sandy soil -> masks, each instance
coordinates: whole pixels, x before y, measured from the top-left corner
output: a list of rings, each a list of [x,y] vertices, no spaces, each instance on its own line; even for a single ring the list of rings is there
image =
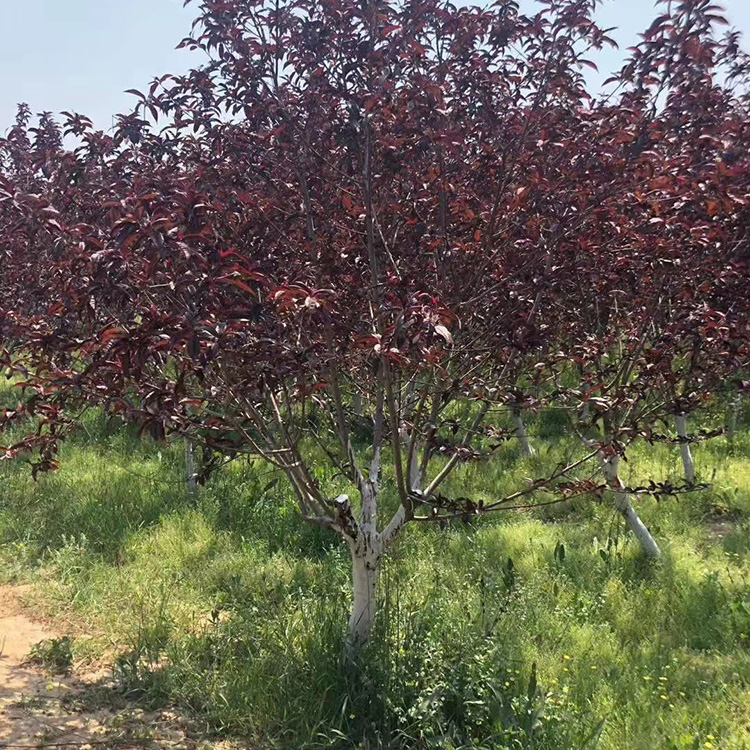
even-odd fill
[[[192,750],[196,748],[218,748],[218,744],[208,742],[197,737],[195,731],[175,713],[170,711],[147,712],[121,695],[106,671],[90,674],[73,673],[69,676],[56,676],[28,663],[28,656],[32,646],[43,640],[63,636],[64,632],[55,632],[53,625],[39,622],[23,605],[24,591],[22,587],[0,586],[0,748],[25,747],[87,748],[168,748]]]

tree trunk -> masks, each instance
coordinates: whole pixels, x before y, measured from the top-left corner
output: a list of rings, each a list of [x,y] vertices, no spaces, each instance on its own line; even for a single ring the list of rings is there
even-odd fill
[[[690,444],[681,440],[680,446],[685,478],[689,484],[694,484],[696,477],[694,464],[690,448]],[[676,427],[679,437],[686,441],[687,435],[686,413],[680,413],[675,416]]]
[[[515,428],[515,434],[521,446],[523,454],[526,456],[531,456],[535,455],[535,451],[529,442],[523,421],[520,408],[516,407],[513,407],[512,412],[512,417]]]
[[[589,402],[585,402],[581,411],[581,421],[587,425],[591,417],[591,406]]]
[[[187,487],[190,494],[194,494],[197,490],[197,472],[195,456],[195,447],[193,443],[189,438],[185,437],[184,439],[185,455],[185,471]]]
[[[730,443],[733,443],[736,435],[739,415],[741,404],[741,398],[738,393],[732,400],[730,405],[727,428],[727,438]]]
[[[630,529],[640,544],[646,556],[652,558],[658,558],[661,554],[659,547],[647,528],[636,512],[627,493],[623,491],[624,485],[619,476],[619,457],[615,456],[608,459],[602,458],[602,466],[605,478],[610,488],[615,490],[615,506],[624,517]]]
[[[377,605],[377,585],[380,569],[382,554],[382,542],[378,536],[360,533],[356,542],[350,542],[352,562],[353,604],[351,616],[349,622],[349,645],[355,649],[363,647],[369,641],[375,617]]]

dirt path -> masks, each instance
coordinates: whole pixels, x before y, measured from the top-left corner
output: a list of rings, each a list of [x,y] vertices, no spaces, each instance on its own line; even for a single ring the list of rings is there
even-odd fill
[[[40,624],[22,607],[23,588],[0,586],[0,749],[14,747],[101,748],[167,748],[191,750],[198,748],[217,748],[216,744],[195,739],[190,727],[171,711],[146,712],[120,695],[106,673],[83,675],[74,673],[67,677],[52,676],[43,669],[28,664],[28,655],[33,646],[43,640],[59,637],[65,633],[54,632],[49,625]]]

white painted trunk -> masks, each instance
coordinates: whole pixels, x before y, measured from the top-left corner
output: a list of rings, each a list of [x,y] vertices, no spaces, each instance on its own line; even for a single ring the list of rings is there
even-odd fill
[[[420,463],[419,458],[419,449],[416,445],[411,458],[409,470],[409,481],[410,489],[415,492],[421,489]]]
[[[381,549],[382,545],[379,538],[370,538],[369,542],[365,543],[366,537],[362,537],[355,543],[350,544],[352,557],[353,605],[349,624],[349,643],[351,647],[358,648],[363,647],[369,641],[376,613],[377,601],[377,585],[382,554]]]
[[[521,446],[523,454],[527,456],[531,456],[535,455],[535,451],[529,442],[524,423],[522,417],[520,409],[514,408],[512,411],[512,417],[515,428],[515,434]]]
[[[185,455],[185,470],[187,487],[189,492],[193,495],[197,490],[197,473],[194,444],[192,442],[189,438],[185,437],[184,439]]]
[[[616,456],[608,459],[601,458],[603,472],[609,487],[615,491],[615,506],[625,519],[628,526],[640,544],[645,555],[651,558],[658,558],[661,554],[659,547],[649,531],[638,515],[633,506],[628,493],[623,491],[624,485],[619,476],[619,457]]]
[[[690,444],[686,442],[680,442],[680,449],[683,465],[685,478],[688,483],[694,484],[696,477],[694,464],[690,448]],[[680,438],[687,439],[687,429],[686,414],[682,413],[675,416],[675,421],[678,434]]]

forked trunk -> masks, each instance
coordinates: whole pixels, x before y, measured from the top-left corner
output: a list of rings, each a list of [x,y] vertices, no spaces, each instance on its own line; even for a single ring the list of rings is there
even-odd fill
[[[351,616],[349,622],[349,645],[355,649],[360,648],[367,643],[370,637],[376,613],[377,603],[377,587],[382,555],[382,543],[378,535],[370,535],[360,534],[356,542],[350,542],[352,561],[353,603]]]
[[[678,435],[681,439],[680,446],[685,479],[689,483],[694,485],[696,477],[694,464],[690,449],[690,445],[687,441],[687,431],[686,414],[682,413],[675,416],[675,421]]]
[[[521,411],[517,406],[512,409],[512,417],[515,428],[515,434],[521,446],[523,454],[526,456],[531,456],[535,455],[535,451],[529,442],[522,416]]]
[[[610,488],[614,490],[615,500],[615,506],[625,519],[628,526],[640,544],[645,555],[650,558],[658,558],[661,554],[659,547],[649,531],[636,512],[629,497],[628,493],[624,491],[624,485],[619,476],[619,457],[615,456],[608,459],[602,458],[602,467],[606,481]]]

